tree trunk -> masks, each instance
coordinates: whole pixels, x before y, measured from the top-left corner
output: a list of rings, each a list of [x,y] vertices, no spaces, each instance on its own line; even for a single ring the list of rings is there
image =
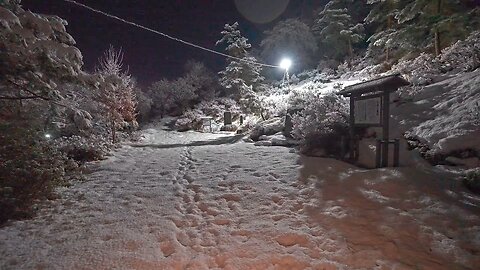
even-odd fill
[[[439,30],[437,26],[435,26],[434,33],[434,42],[435,52],[435,56],[439,56],[441,53],[441,40]],[[442,5],[442,0],[437,0],[436,12],[439,17],[441,15]]]
[[[353,59],[353,48],[352,43],[350,37],[348,40],[348,49],[350,60]]]
[[[435,56],[439,56],[441,53],[440,36],[440,34],[437,28],[435,30],[434,46],[435,44]]]
[[[352,43],[350,38],[348,38],[348,49],[349,57],[347,63],[349,68],[351,68],[351,64],[353,57],[353,48]]]
[[[112,143],[115,144],[117,140],[116,137],[116,132],[115,123],[115,119],[114,121],[112,117],[111,124],[112,139]]]
[[[389,15],[387,21],[387,25],[388,29],[391,29],[393,24],[393,20],[392,15]],[[390,49],[387,43],[386,47],[386,51],[385,62],[389,62],[390,58]]]

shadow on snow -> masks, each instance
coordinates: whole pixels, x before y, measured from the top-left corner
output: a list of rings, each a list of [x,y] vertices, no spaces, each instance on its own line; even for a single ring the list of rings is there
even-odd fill
[[[143,148],[147,147],[152,148],[166,149],[170,148],[187,147],[197,146],[218,145],[232,144],[236,143],[242,139],[245,136],[241,134],[239,135],[223,137],[216,139],[204,141],[196,141],[188,143],[180,144],[137,144],[131,145],[132,147]]]

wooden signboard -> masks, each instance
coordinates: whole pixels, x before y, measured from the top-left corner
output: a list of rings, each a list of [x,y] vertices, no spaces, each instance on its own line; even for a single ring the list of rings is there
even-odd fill
[[[354,162],[358,160],[359,154],[358,142],[362,138],[357,134],[356,127],[382,127],[382,139],[377,141],[377,167],[384,167],[388,166],[389,144],[394,144],[395,148],[394,163],[396,167],[399,163],[399,140],[390,140],[389,136],[390,102],[390,94],[395,91],[400,87],[410,84],[398,74],[390,75],[348,86],[337,94],[350,98],[350,159]]]
[[[377,97],[375,98],[363,99],[359,99],[355,100],[354,111],[355,120],[354,118],[354,124],[359,125],[381,125],[381,112],[382,110],[381,97]]]

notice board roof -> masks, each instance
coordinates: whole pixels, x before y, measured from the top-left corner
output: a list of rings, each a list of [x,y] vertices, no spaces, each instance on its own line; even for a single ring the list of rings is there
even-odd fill
[[[363,94],[372,92],[392,92],[396,90],[400,87],[409,85],[410,83],[401,77],[400,74],[394,74],[385,76],[353,85],[347,87],[337,94],[347,97],[354,96],[360,96]]]

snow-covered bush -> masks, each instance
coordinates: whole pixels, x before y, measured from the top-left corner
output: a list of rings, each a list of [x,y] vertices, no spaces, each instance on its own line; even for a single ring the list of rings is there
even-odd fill
[[[272,93],[260,97],[262,106],[263,115],[265,119],[269,119],[273,117],[281,116],[285,115],[289,106],[288,102],[289,98],[289,95],[284,94],[280,94]]]
[[[255,141],[259,140],[262,135],[267,135],[265,136],[273,135],[277,133],[282,132],[284,129],[284,122],[283,118],[282,118],[276,117],[278,118],[273,118],[268,120],[257,123],[251,132],[249,138]]]
[[[63,154],[54,148],[43,136],[38,130],[28,127],[20,126],[20,123],[16,123],[16,126],[8,125],[0,125],[0,224],[11,218],[26,218],[32,214],[32,206],[37,200],[52,196],[54,186],[62,183],[67,169],[71,165]]]
[[[480,169],[474,169],[466,173],[464,180],[464,184],[466,185],[466,187],[473,191],[477,193],[480,193]]]
[[[192,109],[186,111],[175,123],[175,129],[180,131],[193,130],[200,130],[202,127],[202,117],[212,117],[212,121],[219,123],[223,123],[224,112],[228,111],[232,113],[232,120],[236,120],[242,112],[239,105],[233,99],[225,98],[219,98],[214,100],[204,101],[198,104]]]
[[[202,126],[202,119],[200,118],[204,117],[203,113],[199,110],[193,109],[185,112],[181,117],[176,120],[175,125],[175,129],[182,132],[184,131],[193,130],[199,130]]]
[[[176,115],[180,115],[188,109],[193,104],[197,97],[195,93],[195,88],[184,78],[180,78],[176,80],[172,81],[164,79],[156,82],[151,85],[148,90],[148,96],[153,100],[152,108],[155,114],[162,116],[169,114]]]
[[[223,121],[224,113],[226,111],[230,111],[232,114],[232,119],[235,120],[241,113],[240,107],[236,101],[232,99],[228,98],[218,98],[218,99],[207,101],[202,102],[196,105],[194,108],[201,111],[204,116],[208,116],[212,117],[216,121]]]
[[[480,67],[480,31],[475,31],[465,41],[458,41],[454,44],[444,49],[441,54],[437,57],[431,54],[423,53],[416,57],[409,59],[410,56],[405,57],[392,67],[393,71],[399,72],[406,76],[409,81],[415,85],[426,85],[436,81],[443,75],[450,75],[468,71],[472,71]]]
[[[151,98],[146,95],[141,89],[137,87],[135,90],[135,93],[137,101],[136,112],[137,110],[137,119],[139,123],[144,123],[149,120],[153,102]]]
[[[67,157],[79,162],[83,162],[99,160],[103,159],[105,155],[109,152],[113,145],[111,143],[105,136],[93,134],[87,137],[83,136],[78,136],[62,137],[53,141],[54,146],[61,151],[66,154]]]
[[[243,112],[247,114],[259,115],[263,117],[263,109],[261,97],[254,91],[253,90],[252,86],[248,86],[244,85],[241,90],[241,97],[239,100],[239,104]]]
[[[293,127],[292,134],[294,138],[301,139],[304,143],[304,151],[308,152],[314,149],[323,149],[329,155],[338,155],[341,143],[340,138],[348,134],[348,107],[346,101],[333,93],[322,95],[309,93],[305,93],[303,97],[303,103],[298,102],[297,107],[304,108],[300,112],[293,115],[292,118]]]
[[[220,90],[220,86],[216,74],[207,68],[202,62],[198,62],[194,60],[189,60],[185,65],[185,69],[186,71],[183,77],[187,83],[193,86],[196,98],[196,102],[214,99]]]

